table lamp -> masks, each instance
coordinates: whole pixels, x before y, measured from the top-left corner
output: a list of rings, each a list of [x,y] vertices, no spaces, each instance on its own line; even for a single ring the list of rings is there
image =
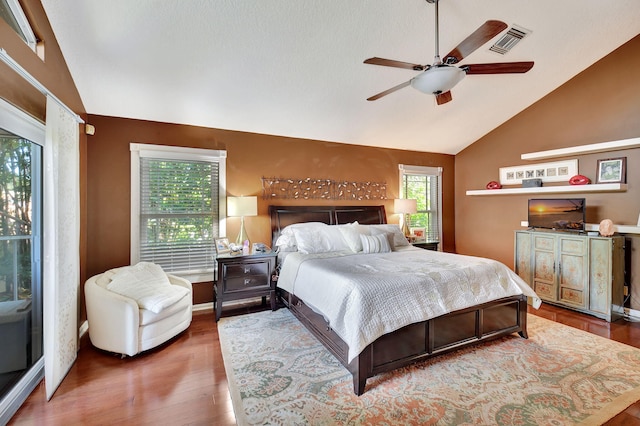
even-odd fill
[[[246,231],[244,222],[245,216],[257,216],[257,196],[242,196],[240,197],[227,197],[227,217],[240,217],[241,221],[240,230],[236,239],[236,244],[242,246],[245,240],[249,240],[249,238]]]
[[[410,222],[410,214],[414,214],[417,213],[417,199],[394,199],[394,209],[395,213],[403,215],[403,220],[402,231],[406,237],[410,236],[409,224]]]

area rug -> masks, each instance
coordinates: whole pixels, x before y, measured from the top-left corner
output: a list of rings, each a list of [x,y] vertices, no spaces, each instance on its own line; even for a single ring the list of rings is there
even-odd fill
[[[426,425],[547,425],[602,424],[640,399],[640,350],[532,315],[528,316],[528,340],[514,335],[453,352],[398,370],[368,379],[365,393],[359,397],[354,394],[351,375],[304,327],[287,309],[220,319],[218,328],[226,372],[238,425],[409,425],[413,424]]]

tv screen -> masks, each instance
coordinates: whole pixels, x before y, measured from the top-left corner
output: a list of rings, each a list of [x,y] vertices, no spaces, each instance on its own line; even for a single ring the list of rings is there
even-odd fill
[[[567,230],[584,230],[585,218],[585,198],[572,198],[570,199],[530,199],[528,205],[528,225],[532,228],[541,228]]]

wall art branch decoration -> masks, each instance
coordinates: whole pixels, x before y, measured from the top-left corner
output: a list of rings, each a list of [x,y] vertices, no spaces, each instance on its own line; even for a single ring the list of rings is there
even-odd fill
[[[358,201],[369,200],[379,200],[386,199],[386,182],[360,182],[340,180],[308,178],[288,178],[262,177],[263,199],[270,199],[276,198],[289,199],[318,199],[341,200],[354,200]]]

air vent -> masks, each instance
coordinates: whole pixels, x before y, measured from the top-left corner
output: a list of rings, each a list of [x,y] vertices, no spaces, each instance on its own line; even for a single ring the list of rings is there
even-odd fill
[[[496,52],[503,55],[510,51],[516,44],[526,36],[531,33],[531,31],[518,26],[514,25],[497,41],[491,46],[489,50]]]

